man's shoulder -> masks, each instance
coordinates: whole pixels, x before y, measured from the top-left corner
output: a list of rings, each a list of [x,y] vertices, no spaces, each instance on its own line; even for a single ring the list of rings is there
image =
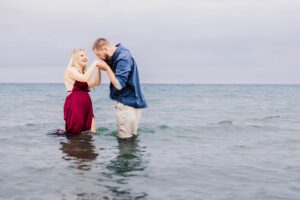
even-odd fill
[[[125,61],[131,61],[132,60],[132,56],[129,51],[125,49],[125,50],[122,49],[118,55],[116,59],[116,61],[124,60]]]

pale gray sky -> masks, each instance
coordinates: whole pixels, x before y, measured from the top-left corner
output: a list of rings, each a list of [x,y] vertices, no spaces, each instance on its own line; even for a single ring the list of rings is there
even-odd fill
[[[121,43],[131,51],[137,62],[142,83],[300,83],[300,0],[187,0],[183,1],[159,0],[48,0],[6,0],[0,2],[0,82],[63,82],[63,73],[70,58],[72,48],[82,47],[87,49],[91,62],[95,57],[91,50],[92,43],[99,37],[105,37],[115,43]],[[105,73],[104,81],[108,79]]]

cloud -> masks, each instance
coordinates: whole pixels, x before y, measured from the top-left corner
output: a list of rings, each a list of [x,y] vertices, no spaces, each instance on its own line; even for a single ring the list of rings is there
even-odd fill
[[[114,43],[121,42],[130,49],[136,59],[140,69],[141,77],[147,82],[214,82],[219,83],[226,82],[268,82],[283,83],[300,81],[293,75],[300,72],[298,57],[300,52],[299,29],[300,17],[299,19],[300,2],[295,0],[247,0],[243,1],[231,0],[212,0],[160,1],[156,0],[148,1],[129,0],[83,1],[39,1],[29,0],[19,1],[14,0],[0,2],[0,25],[1,29],[0,38],[1,49],[0,54],[0,70],[7,68],[11,69],[8,73],[13,73],[11,70],[23,68],[53,70],[58,74],[50,73],[54,76],[45,77],[45,82],[51,82],[57,78],[60,69],[64,69],[69,59],[70,53],[73,48],[82,47],[87,49],[91,60],[95,58],[91,50],[91,45],[97,37],[106,37]],[[27,81],[26,75],[18,77],[20,80]],[[217,75],[215,73],[226,74],[226,77]],[[286,75],[281,77],[283,70]],[[0,81],[4,80],[0,74]],[[10,81],[16,81],[12,77]]]

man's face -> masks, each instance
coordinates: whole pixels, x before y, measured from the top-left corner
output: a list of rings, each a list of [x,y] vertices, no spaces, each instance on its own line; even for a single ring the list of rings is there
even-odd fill
[[[96,56],[101,59],[107,62],[110,61],[110,57],[107,52],[107,48],[104,48],[100,49],[95,49],[93,50]]]

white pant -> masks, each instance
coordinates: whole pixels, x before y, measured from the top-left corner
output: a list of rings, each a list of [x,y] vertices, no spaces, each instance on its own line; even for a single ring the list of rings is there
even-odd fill
[[[140,121],[141,113],[142,109],[138,109],[130,106],[125,105],[119,102],[118,102],[116,106],[117,122],[117,136],[121,138],[129,138],[134,136],[137,135],[137,131],[139,122]]]

